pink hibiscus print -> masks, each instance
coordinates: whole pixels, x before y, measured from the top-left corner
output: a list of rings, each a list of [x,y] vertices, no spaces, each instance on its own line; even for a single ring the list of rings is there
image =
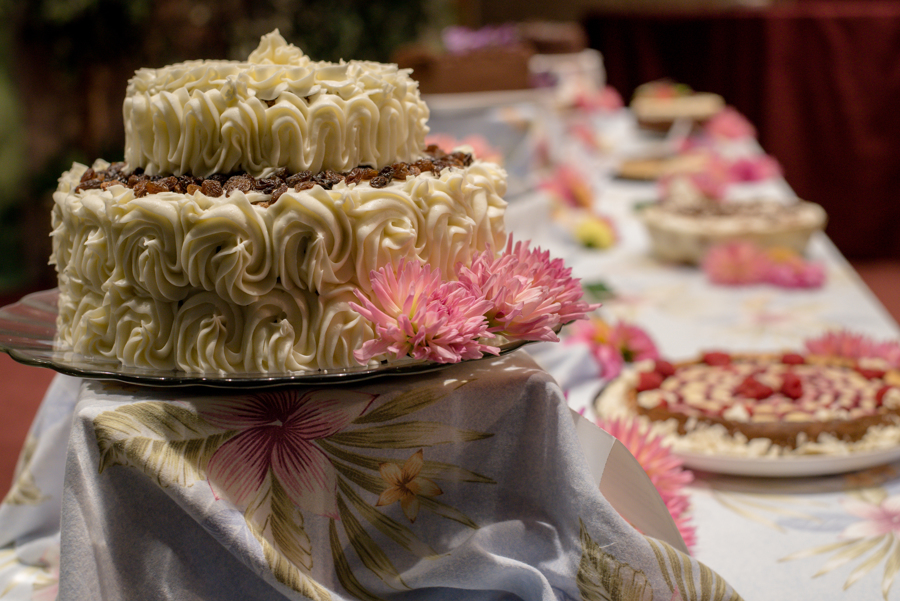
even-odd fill
[[[844,529],[840,536],[847,538],[863,538],[876,537],[888,534],[900,537],[900,496],[889,496],[879,504],[875,504],[852,498],[848,498],[841,501],[843,508],[850,514],[862,519],[852,524]]]
[[[375,396],[359,392],[327,390],[290,390],[261,393],[246,397],[211,400],[200,404],[199,413],[209,423],[239,433],[217,448],[207,464],[207,480],[217,498],[226,498],[239,506],[248,506],[269,477],[277,479],[293,503],[301,510],[337,519],[336,486],[336,471],[327,455],[315,444],[316,440],[327,438],[344,429],[368,408]]]

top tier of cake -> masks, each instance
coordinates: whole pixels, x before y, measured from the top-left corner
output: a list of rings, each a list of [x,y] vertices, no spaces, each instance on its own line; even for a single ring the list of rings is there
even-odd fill
[[[259,46],[246,61],[190,61],[156,69],[139,69],[129,83],[123,108],[126,136],[125,159],[130,168],[142,168],[149,174],[188,174],[203,177],[216,173],[245,171],[259,178],[283,167],[291,172],[328,170],[347,171],[362,164],[378,168],[419,158],[423,151],[429,112],[409,71],[389,64],[360,61],[334,63],[312,61],[298,47],[288,44],[276,30],[262,38]]]

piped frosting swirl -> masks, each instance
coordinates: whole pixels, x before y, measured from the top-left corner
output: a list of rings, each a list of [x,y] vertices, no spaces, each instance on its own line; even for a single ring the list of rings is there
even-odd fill
[[[205,60],[184,62],[157,69],[139,69],[128,83],[123,109],[126,135],[125,160],[131,168],[143,168],[147,173],[190,174],[202,177],[215,173],[244,171],[259,177],[283,167],[293,172],[326,170],[345,171],[362,164],[380,168],[399,161],[414,161],[423,151],[429,112],[409,71],[395,65],[361,61],[333,63],[312,61],[298,48],[287,43],[276,30],[264,37],[246,62]]]

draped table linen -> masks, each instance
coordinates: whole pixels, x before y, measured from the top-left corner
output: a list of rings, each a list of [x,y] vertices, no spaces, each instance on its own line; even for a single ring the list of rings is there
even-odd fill
[[[643,535],[621,518],[599,491],[562,392],[550,376],[521,351],[507,356],[457,365],[422,375],[386,378],[348,385],[254,389],[160,388],[56,376],[37,417],[12,491],[0,510],[5,562],[0,569],[0,586],[10,598],[54,598],[58,573],[58,599],[604,599],[608,598],[673,599],[739,599],[733,589],[710,569],[664,541]]]

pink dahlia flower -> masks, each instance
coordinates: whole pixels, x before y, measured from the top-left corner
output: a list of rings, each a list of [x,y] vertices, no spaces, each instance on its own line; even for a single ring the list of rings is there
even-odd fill
[[[696,537],[695,528],[689,522],[689,498],[682,488],[693,481],[693,473],[683,467],[683,461],[672,454],[664,444],[661,436],[652,434],[636,420],[612,419],[598,421],[597,425],[620,441],[640,463],[659,493],[689,548],[695,544]]]
[[[734,140],[741,139],[755,138],[757,134],[754,126],[738,111],[732,107],[728,106],[704,123],[704,131],[711,136],[722,139],[730,139]]]
[[[741,241],[734,241],[720,244],[710,247],[702,261],[701,267],[711,282],[724,285],[742,285],[759,283],[765,280],[769,265],[767,258],[763,252],[753,243]]]
[[[819,337],[809,339],[805,341],[805,346],[811,353],[824,356],[850,358],[871,357],[875,342],[866,336],[845,330],[827,332],[827,333]]]
[[[793,250],[782,248],[774,248],[765,251],[769,263],[765,279],[769,283],[786,288],[818,288],[824,284],[826,277],[825,269],[822,263],[807,261]]]
[[[442,282],[440,270],[413,261],[403,260],[396,273],[389,266],[370,272],[373,290],[372,298],[367,297],[357,290],[356,294],[362,304],[351,303],[350,307],[374,323],[376,337],[362,345],[353,355],[361,364],[386,353],[394,359],[406,356],[442,363],[454,363],[466,359],[480,358],[484,353],[499,354],[499,348],[480,342],[484,338],[492,338],[485,316],[492,304],[455,281]]]
[[[485,313],[492,331],[509,339],[558,341],[555,328],[584,317],[600,305],[582,302],[583,291],[579,280],[571,277],[571,269],[565,267],[561,259],[550,259],[548,252],[539,249],[530,250],[527,243],[515,242],[510,238],[506,250],[498,258],[490,250],[477,254],[470,267],[459,266],[459,280],[475,296],[488,300],[489,308]]]

